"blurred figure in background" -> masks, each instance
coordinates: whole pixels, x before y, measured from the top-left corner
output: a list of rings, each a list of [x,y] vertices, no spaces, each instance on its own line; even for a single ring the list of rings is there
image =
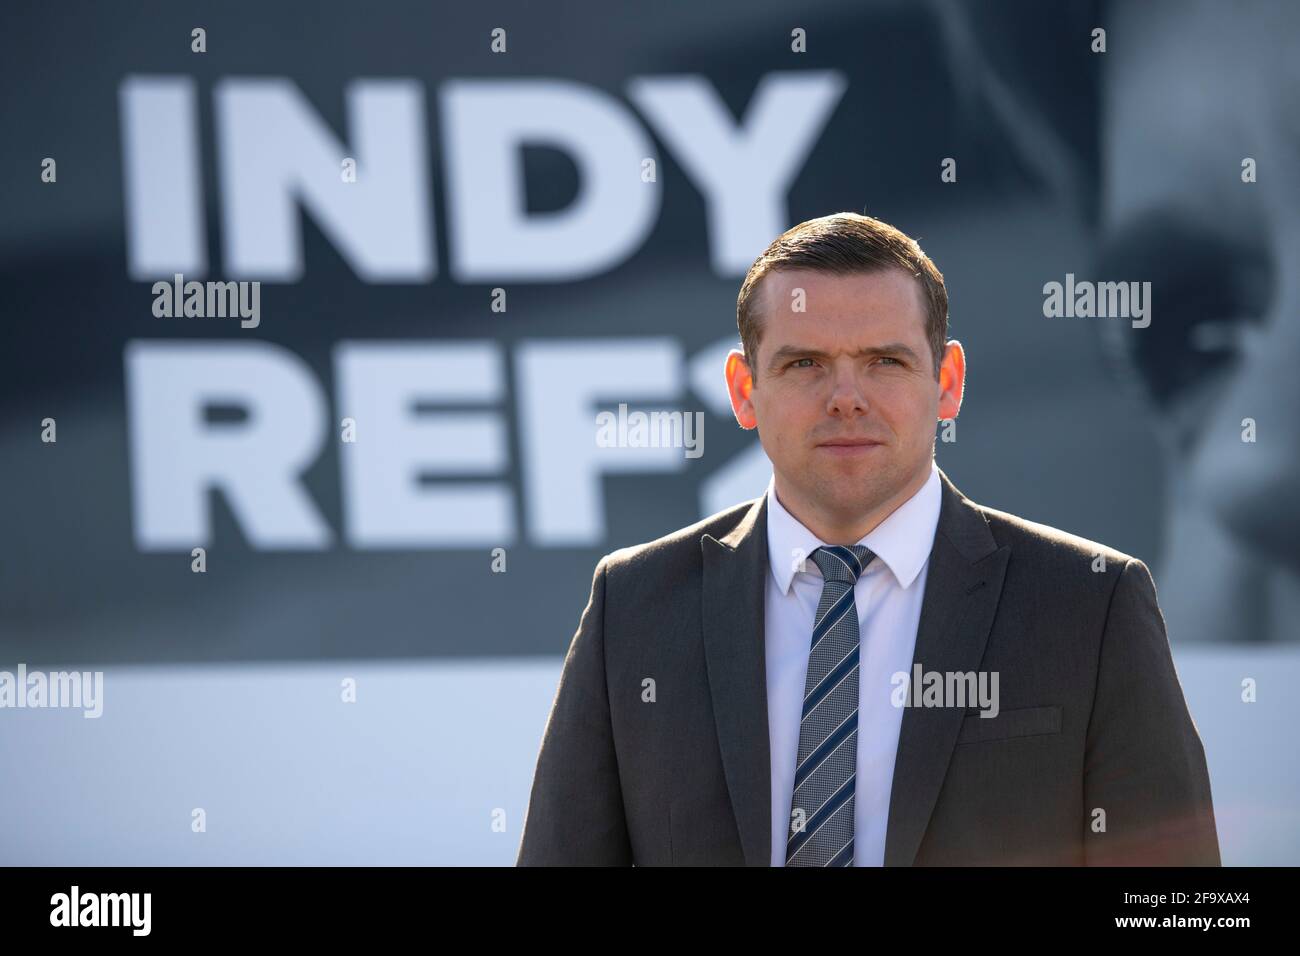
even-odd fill
[[[1294,109],[1300,89],[1294,39],[1300,35],[1300,5],[1265,1],[1234,4],[1159,2],[1110,5],[1103,20],[1110,36],[1102,67],[1102,247],[1095,273],[1100,279],[1152,281],[1153,321],[1144,329],[1121,322],[1099,324],[1115,361],[1133,373],[1163,426],[1158,431],[1168,464],[1165,527],[1157,580],[1170,634],[1180,641],[1273,642],[1300,640],[1300,420],[1300,380],[1294,372],[1300,353],[1300,225],[1297,221],[1300,120]]]

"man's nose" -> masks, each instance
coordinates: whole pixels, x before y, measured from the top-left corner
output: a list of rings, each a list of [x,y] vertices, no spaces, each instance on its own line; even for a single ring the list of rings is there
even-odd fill
[[[828,413],[841,415],[860,414],[866,411],[868,402],[856,369],[841,369],[834,371],[827,408]]]

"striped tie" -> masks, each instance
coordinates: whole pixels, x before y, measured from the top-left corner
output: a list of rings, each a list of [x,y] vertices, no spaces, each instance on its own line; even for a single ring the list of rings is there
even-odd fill
[[[859,691],[859,630],[853,585],[875,555],[868,547],[857,546],[821,546],[810,556],[822,572],[824,583],[811,639],[794,785],[791,822],[786,851],[786,866],[852,866],[854,857],[854,819]]]

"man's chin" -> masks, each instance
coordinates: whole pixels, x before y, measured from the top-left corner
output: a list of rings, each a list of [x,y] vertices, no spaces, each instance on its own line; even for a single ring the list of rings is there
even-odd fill
[[[860,483],[864,481],[880,481],[886,478],[891,472],[890,462],[884,453],[883,446],[872,446],[866,450],[843,453],[834,453],[819,456],[815,470],[827,480],[837,482]]]
[[[865,505],[876,498],[882,486],[887,484],[887,473],[877,466],[863,463],[848,466],[842,463],[831,467],[818,469],[814,485],[820,498],[841,508],[858,503]]]

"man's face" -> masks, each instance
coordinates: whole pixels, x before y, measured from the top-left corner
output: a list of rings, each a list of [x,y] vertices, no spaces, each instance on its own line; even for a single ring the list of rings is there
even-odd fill
[[[762,332],[747,397],[744,364],[735,352],[727,370],[737,416],[743,427],[757,427],[761,444],[773,464],[778,492],[786,504],[804,507],[827,519],[851,523],[855,517],[870,513],[929,474],[942,390],[936,378],[919,282],[899,268],[844,276],[806,270],[769,272],[759,288]],[[957,414],[951,395],[946,395],[946,418]],[[803,311],[798,311],[798,290],[802,290]],[[835,444],[866,439],[870,444]]]

